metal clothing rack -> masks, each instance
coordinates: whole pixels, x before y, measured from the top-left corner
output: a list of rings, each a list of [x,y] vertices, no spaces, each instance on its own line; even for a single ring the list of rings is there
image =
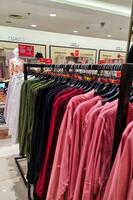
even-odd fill
[[[122,75],[120,85],[120,94],[119,98],[117,114],[116,121],[115,133],[112,158],[112,164],[114,160],[118,149],[122,134],[126,126],[127,117],[128,111],[128,107],[130,91],[130,87],[132,83],[133,73],[133,66],[132,64],[118,65],[96,65],[98,64],[90,65],[57,65],[37,64],[24,64],[24,80],[27,80],[28,73],[28,69],[29,67],[36,68],[41,68],[41,70],[44,68],[49,68],[51,71],[60,68],[66,69],[67,67],[68,71],[67,71],[68,73],[70,69],[73,69],[73,73],[74,73],[76,69],[83,69],[103,70],[115,70],[122,71]],[[15,160],[21,175],[26,186],[28,190],[28,199],[31,200],[32,200],[31,195],[31,185],[26,178],[25,179],[24,173],[19,163],[19,161],[27,157],[24,156],[20,156],[22,157],[16,157]]]
[[[112,164],[113,164],[121,139],[123,133],[125,128],[126,128],[127,122],[129,102],[130,95],[131,89],[133,78],[133,64],[125,64],[122,69],[122,73],[120,85],[120,93],[119,97],[117,113],[116,120],[115,130],[114,139],[113,149],[112,158]]]

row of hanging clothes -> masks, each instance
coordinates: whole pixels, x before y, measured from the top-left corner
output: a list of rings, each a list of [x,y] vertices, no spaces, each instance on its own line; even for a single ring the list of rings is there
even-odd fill
[[[117,191],[115,194],[116,186],[109,192],[108,180],[109,178],[109,186],[112,183],[109,177],[112,165],[112,155],[115,127],[116,116],[118,104],[119,88],[122,66],[120,65],[50,65],[28,65],[31,67],[40,67],[41,69],[29,80],[24,81],[21,88],[18,129],[17,137],[19,142],[20,155],[26,155],[28,162],[29,162],[27,176],[29,183],[34,185],[34,200],[92,200],[99,199],[110,200],[114,199],[122,200],[124,198],[117,198]],[[133,104],[132,106],[133,91],[131,87],[130,98],[130,102],[128,114],[127,127],[131,131],[133,115]],[[126,196],[131,195],[127,191]],[[28,73],[26,67],[24,72]],[[128,184],[124,187],[128,189]]]

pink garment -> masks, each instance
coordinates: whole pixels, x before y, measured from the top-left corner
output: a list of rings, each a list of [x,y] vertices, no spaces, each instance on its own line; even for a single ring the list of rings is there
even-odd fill
[[[101,195],[103,188],[104,183],[106,180],[106,178],[109,174],[110,169],[110,165],[108,165],[108,162],[111,161],[111,156],[113,139],[113,135],[114,131],[116,114],[117,106],[113,106],[115,107],[103,112],[101,110],[101,112],[95,125],[89,151],[88,155],[89,157],[87,165],[87,169],[84,183],[84,187],[83,191],[82,200],[85,200],[90,199],[88,200],[100,199],[100,197],[96,198],[97,194],[99,197],[99,190]]]
[[[92,135],[93,129],[99,114],[103,107],[101,101],[97,101],[99,102],[93,107],[92,108],[87,114],[85,118],[85,133],[84,144],[82,152],[82,155],[79,166],[78,173],[76,181],[75,192],[74,190],[74,195],[73,199],[76,200],[80,200],[82,196],[83,186],[85,175],[87,160],[87,156],[90,143]],[[70,183],[74,186],[75,183],[74,182]]]
[[[80,104],[76,109],[73,116],[72,127],[72,131],[68,131],[67,134],[66,139],[64,143],[63,156],[61,165],[60,170],[60,174],[58,186],[57,199],[59,199],[63,197],[66,191],[70,192],[69,191],[68,187],[70,184],[70,178],[73,178],[75,182],[75,179],[77,175],[80,157],[82,150],[83,143],[84,139],[84,134],[82,133],[82,129],[84,125],[83,123],[86,113],[102,98],[97,96],[91,99]],[[68,193],[67,195],[67,199],[69,200],[73,197],[69,197],[69,195]],[[73,164],[72,175],[71,172],[71,167]]]
[[[86,178],[85,178],[83,194],[82,199],[86,200],[87,199],[94,199],[103,199],[103,197],[107,181],[110,173],[111,167],[111,159],[113,143],[114,134],[115,122],[116,116],[117,106],[114,106],[114,107],[106,111],[101,111],[101,113],[98,118],[93,134],[93,138],[91,142],[90,148],[91,150],[88,155],[89,155],[89,162],[87,167]],[[129,113],[132,112],[133,111],[129,111]]]
[[[46,199],[49,200],[57,200],[57,194],[58,184],[60,172],[60,168],[62,160],[64,147],[64,143],[66,139],[65,139],[67,136],[67,132],[70,131],[71,131],[71,126],[73,118],[73,114],[77,106],[81,103],[91,98],[93,98],[94,94],[94,90],[85,94],[74,97],[70,100],[67,106],[67,108],[64,115],[59,132],[59,134],[56,149],[53,166],[50,179],[47,196]]]
[[[133,151],[133,120],[127,127],[124,132],[122,138],[113,167],[109,178],[107,186],[105,192],[103,200],[132,200],[133,198],[133,157],[132,159]]]
[[[82,156],[80,162],[79,168],[78,171],[78,175],[77,177],[75,190],[74,195],[74,200],[78,200],[82,198],[83,186],[84,181],[85,177],[87,161],[87,159],[86,159],[88,154],[89,148],[94,127],[95,124],[99,114],[101,110],[106,110],[112,107],[113,107],[114,103],[115,105],[117,101],[114,101],[110,103],[106,103],[103,107],[101,101],[100,101],[94,106],[93,106],[91,110],[86,114],[84,126],[83,130],[85,134],[85,140],[83,148]],[[89,155],[88,158],[89,160]],[[73,186],[74,188],[74,185]]]

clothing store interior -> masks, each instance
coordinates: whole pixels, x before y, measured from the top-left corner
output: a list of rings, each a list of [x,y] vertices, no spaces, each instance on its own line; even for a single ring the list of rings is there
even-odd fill
[[[133,4],[132,0],[0,0],[0,200],[133,200],[133,79]]]

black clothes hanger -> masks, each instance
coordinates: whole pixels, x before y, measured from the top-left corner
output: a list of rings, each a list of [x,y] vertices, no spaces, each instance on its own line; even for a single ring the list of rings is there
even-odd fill
[[[98,91],[103,89],[104,85],[104,83],[100,83],[99,81],[99,85],[96,86],[98,87],[94,88]]]
[[[130,102],[133,103],[133,96],[130,97]]]
[[[84,80],[84,82],[82,86],[82,87],[84,90],[88,88],[89,86],[90,88],[90,81],[88,81]]]
[[[98,90],[95,91],[95,95],[102,95],[108,93],[106,92],[110,92],[108,91],[112,88],[112,84],[108,83],[105,83],[102,89]]]
[[[104,99],[102,102],[104,104],[108,102],[111,102],[117,99],[118,98],[119,98],[120,91],[118,87],[118,90],[114,95],[109,98]]]
[[[82,88],[84,81],[82,80],[78,80],[76,84],[74,85],[78,88]]]
[[[130,98],[130,102],[133,103],[133,86],[131,86]]]
[[[84,89],[84,91],[85,93],[90,91],[89,89],[90,89],[91,86],[93,84],[94,81],[87,81],[86,85],[85,86],[83,89]],[[89,91],[88,91],[89,90]]]
[[[76,87],[76,85],[78,81],[78,80],[70,78],[68,80],[67,78],[66,85],[69,87]]]
[[[89,88],[85,90],[87,91],[84,92],[88,92],[94,89],[95,89],[96,85],[97,87],[97,83],[98,82],[94,81],[93,82]]]
[[[101,95],[102,98],[110,98],[116,94],[119,89],[119,85],[112,85],[112,88],[105,94]]]

